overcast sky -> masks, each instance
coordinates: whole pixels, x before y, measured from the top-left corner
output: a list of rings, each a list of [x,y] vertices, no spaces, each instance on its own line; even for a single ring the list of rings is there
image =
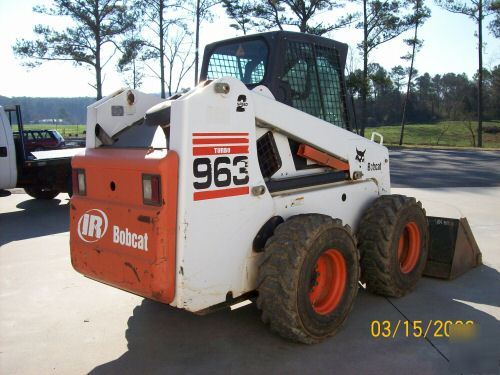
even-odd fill
[[[17,38],[33,38],[33,26],[41,22],[62,29],[67,21],[60,18],[40,15],[32,12],[32,6],[43,3],[39,0],[0,0],[0,44],[3,48],[0,60],[0,95],[11,96],[66,97],[81,96],[95,96],[95,91],[88,83],[94,83],[94,72],[84,67],[76,66],[68,62],[50,62],[29,70],[21,65],[21,61],[13,55],[12,46]],[[417,56],[415,66],[420,73],[428,72],[432,75],[450,72],[460,73],[464,72],[471,77],[477,69],[477,40],[474,35],[477,27],[473,21],[465,16],[449,13],[431,4],[432,16],[420,30],[420,36],[424,41],[424,46]],[[399,58],[409,50],[402,42],[404,37],[409,38],[409,34],[378,47],[370,56],[370,61],[379,63],[387,69],[400,64],[407,64]],[[222,39],[237,36],[238,32],[229,27],[230,22],[220,11],[214,24],[204,24],[201,33],[201,46]],[[486,69],[500,64],[500,41],[492,37],[484,26],[484,40],[486,45],[483,59]],[[116,65],[112,62],[106,66],[103,94],[108,94],[125,85],[123,79],[116,71]],[[351,28],[336,32],[330,37],[348,44],[353,50],[362,38],[362,31]],[[148,92],[159,92],[159,82],[152,77],[145,80],[141,90]],[[182,87],[193,86],[194,72],[186,77]],[[361,67],[362,60],[355,50],[353,56],[356,67]]]

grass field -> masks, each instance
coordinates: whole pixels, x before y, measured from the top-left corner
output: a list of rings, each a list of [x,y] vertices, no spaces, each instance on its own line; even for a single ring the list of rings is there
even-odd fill
[[[448,121],[432,124],[410,124],[405,126],[404,145],[411,145],[441,146],[462,147],[472,147],[472,136],[468,127],[470,125],[473,129],[475,138],[477,143],[477,123],[473,122]],[[64,138],[84,136],[85,125],[54,125],[48,124],[31,125],[25,125],[25,129],[56,129]],[[383,126],[366,129],[366,135],[369,139],[373,131],[381,133],[384,137],[384,144],[391,145],[397,145],[399,142],[400,128],[399,124],[392,126]],[[495,128],[498,130],[495,134],[483,132],[483,147],[500,148],[500,121],[493,122],[483,122],[483,128]]]
[[[450,146],[459,147],[473,147],[472,136],[469,129],[469,123],[460,121],[447,121],[434,124],[411,124],[405,126],[404,141],[404,145]],[[368,139],[374,130],[384,136],[384,144],[393,145],[399,144],[400,130],[400,125],[394,126],[383,126],[372,128],[367,128],[365,132]],[[483,131],[483,147],[500,148],[500,120],[493,122],[483,122],[483,129],[494,128],[497,132],[493,134]],[[477,122],[470,122],[472,129],[477,143]]]
[[[64,138],[71,137],[83,137],[85,133],[86,127],[85,125],[66,125],[44,124],[25,124],[24,126],[25,130],[41,130],[50,129],[50,130],[54,129],[58,131]],[[17,127],[15,124],[13,127],[13,131],[17,131]]]

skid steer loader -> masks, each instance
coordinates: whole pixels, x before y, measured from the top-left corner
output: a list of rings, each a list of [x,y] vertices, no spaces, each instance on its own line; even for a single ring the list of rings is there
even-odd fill
[[[281,336],[305,343],[315,343],[335,334],[351,310],[361,279],[369,290],[383,295],[400,297],[413,289],[424,271],[429,251],[429,227],[424,208],[413,198],[390,194],[389,151],[381,144],[353,133],[343,73],[348,46],[325,38],[290,32],[270,32],[222,41],[206,46],[201,74],[201,83],[189,92],[164,100],[133,90],[121,90],[90,106],[88,112],[86,151],[73,159],[74,194],[71,200],[71,260],[75,269],[88,277],[145,297],[200,314],[255,296],[264,321]]]

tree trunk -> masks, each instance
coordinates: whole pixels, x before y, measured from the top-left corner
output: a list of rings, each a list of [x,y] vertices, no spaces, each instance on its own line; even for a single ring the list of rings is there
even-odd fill
[[[363,44],[363,79],[361,97],[362,95],[362,105],[361,128],[360,135],[364,136],[365,132],[365,128],[367,120],[367,106],[368,84],[368,39],[367,8],[367,0],[363,0],[364,39]]]
[[[199,56],[199,41],[200,19],[200,0],[197,0],[196,15],[196,21],[195,42],[195,76],[194,80],[195,86],[198,84]]]
[[[173,95],[175,93],[173,92],[172,92],[173,70],[173,66],[174,60],[172,60],[169,64],[169,80],[168,85],[169,97]]]
[[[96,75],[96,99],[98,100],[102,99],[102,69],[100,59],[100,48],[99,45],[96,49],[96,63],[95,67]]]
[[[136,89],[137,87],[137,78],[136,61],[134,57],[133,62],[133,89]]]
[[[164,19],[164,0],[160,0],[159,7],[159,44],[160,66],[160,70],[161,92],[161,98],[166,99],[165,90],[165,76],[164,53],[164,29],[163,25]]]
[[[101,30],[100,23],[100,17],[98,5],[97,0],[94,5],[94,15],[96,23],[96,30],[94,30],[95,39],[96,43],[95,65],[96,79],[96,99],[98,100],[102,99],[102,78],[101,55],[101,38],[100,34]]]
[[[478,130],[477,147],[483,147],[482,140],[482,103],[483,75],[482,50],[483,47],[482,42],[482,20],[483,16],[482,11],[482,0],[479,0],[478,11],[479,9],[478,28],[478,48],[479,69],[478,76]]]
[[[401,124],[401,128],[399,144],[400,146],[403,144],[404,130],[405,123],[406,117],[406,111],[409,99],[410,92],[411,88],[411,81],[413,73],[413,69],[414,63],[417,40],[418,24],[418,16],[420,1],[416,0],[416,6],[415,13],[417,14],[417,18],[415,21],[415,29],[413,43],[412,54],[409,74],[405,99],[403,104],[403,108]]]

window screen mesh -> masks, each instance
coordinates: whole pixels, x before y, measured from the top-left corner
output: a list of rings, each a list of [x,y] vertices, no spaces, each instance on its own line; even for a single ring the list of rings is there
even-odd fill
[[[345,102],[344,91],[341,85],[340,78],[341,74],[338,54],[336,50],[322,47],[316,47],[318,73],[323,97],[324,111],[324,120],[332,123],[338,126],[345,127]]]
[[[323,118],[322,104],[321,102],[317,78],[317,75],[312,46],[309,44],[298,42],[289,42],[285,57],[286,59],[285,73],[282,80],[288,82],[290,86],[293,105],[296,108],[319,118]]]
[[[293,107],[341,127],[345,127],[346,116],[343,89],[340,82],[340,65],[337,50],[323,47],[314,47],[308,43],[288,41],[287,46],[285,68],[282,80],[287,82],[290,86]]]
[[[207,79],[217,79],[226,76],[231,76],[236,78],[247,84],[258,84],[264,79],[265,71],[265,67],[267,62],[268,50],[267,45],[261,40],[228,44],[217,47],[210,57],[208,65]]]

